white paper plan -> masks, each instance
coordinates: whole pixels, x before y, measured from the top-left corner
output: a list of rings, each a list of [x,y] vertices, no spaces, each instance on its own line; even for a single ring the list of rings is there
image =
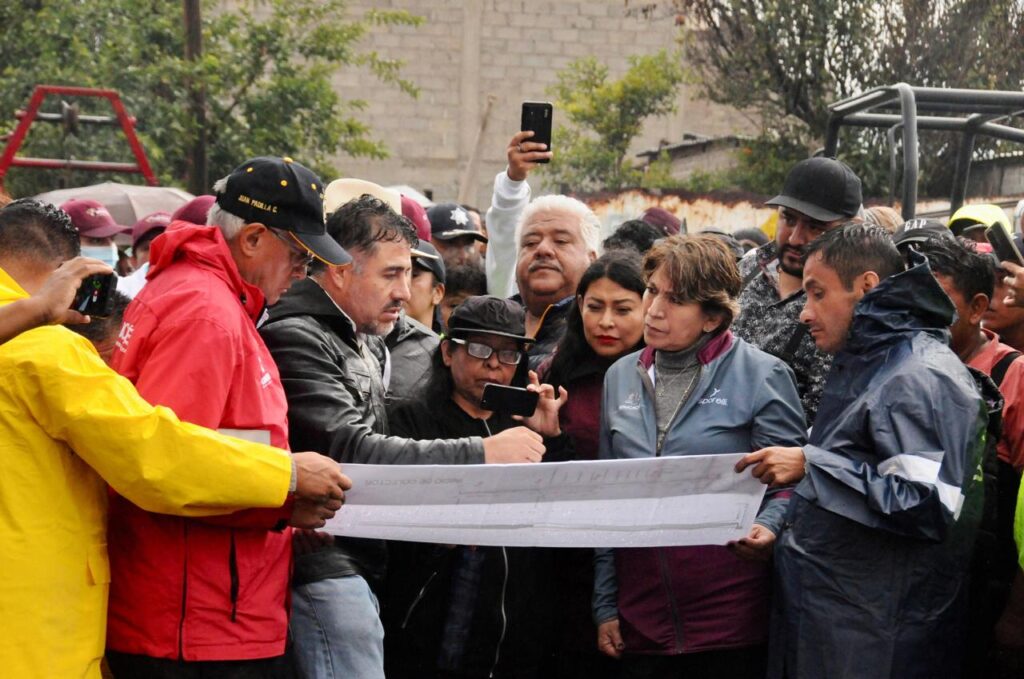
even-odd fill
[[[338,535],[466,545],[576,547],[634,547],[724,544],[747,535],[765,494],[765,487],[747,472],[738,474],[732,469],[743,453],[699,456],[676,456],[622,460],[502,465],[343,465],[343,471],[353,480],[353,488],[346,493],[346,504],[323,529]]]

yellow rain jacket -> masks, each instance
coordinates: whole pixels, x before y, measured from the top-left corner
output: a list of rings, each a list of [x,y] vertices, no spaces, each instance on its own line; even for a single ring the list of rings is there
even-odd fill
[[[251,507],[280,507],[286,500],[291,477],[291,458],[280,449],[231,438],[178,420],[172,411],[144,402],[130,382],[107,367],[88,341],[61,326],[33,329],[0,346],[0,676],[10,679],[99,677],[104,645],[109,574],[106,540],[107,485],[147,511],[192,516],[223,514]],[[28,294],[0,268],[0,307]]]

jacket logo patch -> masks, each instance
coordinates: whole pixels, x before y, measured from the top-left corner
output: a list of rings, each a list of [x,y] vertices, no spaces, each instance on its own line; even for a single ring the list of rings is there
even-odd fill
[[[134,326],[130,323],[124,322],[121,328],[115,345],[115,349],[122,352],[127,352],[127,347],[134,330]]]
[[[639,410],[641,407],[640,392],[631,392],[623,403],[618,406],[618,410]]]
[[[728,406],[728,399],[717,397],[721,390],[720,388],[714,388],[713,392],[708,397],[702,398],[698,403],[702,405],[707,405],[711,404],[723,406]]]
[[[262,388],[267,388],[271,383],[273,379],[271,375],[266,369],[263,363],[261,358],[258,355],[257,358],[261,375],[260,380],[260,384]]]

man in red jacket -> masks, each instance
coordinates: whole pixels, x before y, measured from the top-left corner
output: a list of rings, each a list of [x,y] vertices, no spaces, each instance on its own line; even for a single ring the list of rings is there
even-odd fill
[[[204,227],[177,220],[152,243],[147,285],[128,308],[114,354],[113,367],[135,383],[141,395],[153,404],[171,407],[181,419],[288,449],[287,406],[276,365],[256,330],[267,306],[276,302],[294,280],[303,279],[313,257],[338,266],[352,259],[324,230],[321,179],[292,159],[262,157],[242,164],[214,186],[216,198]],[[294,501],[277,510],[251,510],[220,517],[185,519],[146,512],[114,494],[110,506],[109,547],[112,572],[108,624],[108,658],[116,677],[270,677],[280,669],[286,646],[292,526],[320,526],[321,508],[310,502]]]

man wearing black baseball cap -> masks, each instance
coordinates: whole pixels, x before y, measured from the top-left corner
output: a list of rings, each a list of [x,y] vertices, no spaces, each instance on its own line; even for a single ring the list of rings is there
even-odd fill
[[[288,405],[279,372],[256,328],[266,311],[297,280],[304,278],[313,258],[338,265],[351,261],[344,249],[326,235],[320,178],[289,158],[260,157],[244,163],[214,185],[215,199],[204,226],[177,220],[152,242],[147,283],[127,309],[112,361],[113,368],[136,384],[140,394],[152,404],[170,407],[181,420],[222,430],[288,450]],[[308,528],[322,525],[323,508],[308,502],[288,503],[283,510],[242,513],[205,521],[153,514],[116,495],[110,500],[109,549],[113,579],[109,595],[108,656],[116,676],[182,677],[217,671],[229,660],[248,676],[265,676],[281,669],[288,629],[288,591],[292,559],[290,525]]]
[[[426,211],[431,225],[431,241],[443,258],[446,265],[451,266],[468,264],[482,265],[482,259],[476,246],[478,242],[487,242],[487,238],[476,225],[467,210],[455,203],[441,203],[433,206]]]
[[[846,164],[833,158],[817,157],[801,161],[792,167],[785,180],[782,192],[765,203],[780,209],[775,240],[757,249],[756,254],[744,258],[740,265],[744,288],[740,297],[741,312],[732,326],[737,335],[761,349],[782,358],[795,372],[799,392],[809,425],[813,422],[825,377],[831,361],[828,355],[818,351],[799,318],[805,299],[802,287],[804,247],[822,234],[846,222],[860,219],[862,197],[860,180]]]

